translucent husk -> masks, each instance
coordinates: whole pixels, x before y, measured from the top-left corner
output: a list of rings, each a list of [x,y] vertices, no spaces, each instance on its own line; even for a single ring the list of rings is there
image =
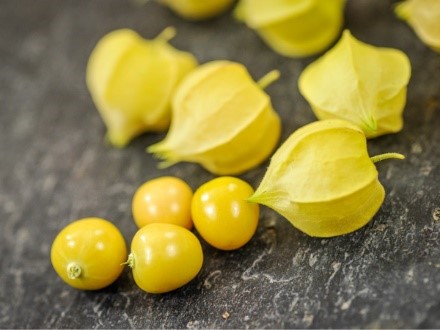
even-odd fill
[[[320,119],[330,119],[337,118],[349,121],[360,127],[369,139],[381,135],[400,131],[403,125],[402,114],[406,101],[406,93],[411,71],[409,59],[404,53],[396,49],[374,47],[359,41],[352,36],[349,31],[345,30],[341,39],[333,48],[320,58],[308,66],[301,74],[299,80],[299,90],[311,106],[316,116]]]
[[[197,61],[190,53],[179,51],[168,44],[168,40],[174,36],[175,32],[173,28],[166,28],[155,40],[145,40],[132,30],[124,29],[114,31],[103,37],[97,44],[90,57],[87,67],[86,77],[87,85],[97,108],[107,127],[107,139],[114,146],[123,147],[135,136],[148,131],[162,131],[169,127],[171,112],[170,103],[172,94],[179,81],[197,66]]]
[[[400,3],[395,7],[395,12],[397,16],[408,23],[412,27],[419,38],[427,45],[437,52],[440,52],[440,1],[436,0],[407,0]]]
[[[164,4],[172,10],[178,15],[188,20],[196,21],[208,19],[212,18],[221,14],[231,7],[235,0],[156,0],[160,3]]]
[[[268,157],[278,142],[281,127],[279,117],[273,109],[269,97],[262,89],[279,76],[275,70],[261,79],[261,86],[254,82],[244,66],[237,63],[225,61],[214,61],[201,66],[187,77],[179,87],[173,100],[173,118],[169,132],[165,139],[157,144],[150,146],[147,150],[163,160],[160,166],[165,167],[181,161],[194,162],[198,163],[213,173],[220,175],[227,175],[238,174],[256,166]]]
[[[385,196],[384,188],[378,180],[378,173],[373,162],[391,158],[403,159],[402,154],[390,153],[370,158],[367,151],[366,138],[362,131],[356,126],[346,121],[336,119],[315,122],[301,128],[292,134],[273,156],[268,169],[261,183],[249,200],[270,207],[282,215],[297,228],[310,236],[323,237],[331,237],[345,234],[355,231],[369,222],[380,208]]]
[[[345,4],[345,0],[327,0],[323,1],[311,0],[297,0],[293,1],[275,0],[241,0],[236,9],[235,14],[238,19],[244,21],[250,28],[254,29],[271,48],[282,55],[292,57],[302,57],[314,55],[328,48],[333,41],[337,38],[341,30],[343,22],[343,15]]]

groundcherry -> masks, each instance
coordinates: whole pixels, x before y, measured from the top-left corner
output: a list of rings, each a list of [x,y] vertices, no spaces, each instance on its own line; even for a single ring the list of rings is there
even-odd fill
[[[269,96],[262,89],[278,77],[278,71],[272,71],[256,84],[244,66],[238,63],[226,61],[213,61],[200,66],[187,76],[179,86],[173,99],[172,120],[169,132],[164,140],[154,145],[150,146],[147,150],[163,160],[160,166],[165,167],[183,161],[198,163],[211,172],[218,175],[226,175],[239,174],[256,166],[268,158],[278,142],[281,127],[279,117],[272,107]]]
[[[219,15],[226,11],[232,4],[236,0],[157,0],[158,2],[163,4],[168,7],[178,15],[188,20],[193,21],[197,21],[209,19]]]
[[[207,241],[210,245],[222,250],[234,250],[240,248],[249,242],[254,235],[258,225],[259,219],[259,205],[246,201],[254,192],[253,188],[246,182],[238,178],[234,177],[222,176],[224,177],[218,177],[205,183],[197,189],[192,200],[191,211],[195,227],[202,238]]]
[[[132,203],[132,212],[135,223],[139,228],[152,223],[170,223],[184,227],[188,229],[192,229],[193,223],[191,217],[191,202],[193,195],[192,189],[186,182],[179,178],[170,176],[165,176],[150,180],[142,184],[136,191],[133,196]]]
[[[271,48],[282,55],[292,57],[301,57],[310,56],[318,53],[326,49],[338,36],[342,27],[345,0],[241,0],[238,5],[235,12],[236,16],[239,20],[244,21],[250,28],[254,29]]]
[[[133,239],[131,245],[131,252],[126,263],[132,270],[134,280],[137,285],[143,290],[150,293],[164,293],[174,290],[183,286],[192,280],[199,272],[203,263],[203,252],[198,238],[190,231],[178,225],[162,223],[154,223],[145,226],[138,230]]]
[[[383,159],[390,158],[404,159],[402,155],[394,153],[390,153],[372,157],[368,155],[365,135],[357,126],[346,121],[336,119],[319,121],[306,125],[293,133],[276,152],[272,158],[268,169],[261,183],[253,195],[248,200],[265,205],[275,210],[288,220],[297,228],[310,236],[321,237],[330,237],[350,233],[362,227],[370,221],[382,205],[385,195],[384,189],[378,178],[378,174],[374,163]]]
[[[395,11],[397,16],[405,21],[412,27],[419,38],[427,45],[437,52],[440,52],[440,1],[436,0],[407,0],[397,4]]]
[[[125,267],[122,264],[127,257],[127,250],[124,238],[118,228],[109,221],[99,218],[85,218],[72,222],[60,231],[53,242],[51,249],[51,261],[54,268],[58,275],[69,285],[77,289],[90,290],[95,290],[103,288],[114,282],[120,275]]]
[[[107,128],[106,138],[113,146],[122,147],[131,141],[135,136],[148,131],[162,131],[168,128],[171,117],[170,100],[176,86],[184,76],[196,67],[197,62],[193,55],[176,49],[167,43],[174,35],[176,31],[172,28],[167,28],[157,37],[153,40],[145,40],[131,29],[122,29],[111,32],[101,39],[91,53],[86,72],[86,81],[93,100]]]
[[[341,39],[336,45],[320,58],[313,62],[301,73],[298,84],[300,92],[310,104],[316,116],[320,119],[332,119],[337,118],[349,121],[359,126],[369,139],[380,135],[401,131],[403,124],[402,114],[406,101],[407,86],[411,73],[411,67],[408,57],[400,50],[388,48],[381,48],[366,44],[353,37],[349,31],[345,30]]]

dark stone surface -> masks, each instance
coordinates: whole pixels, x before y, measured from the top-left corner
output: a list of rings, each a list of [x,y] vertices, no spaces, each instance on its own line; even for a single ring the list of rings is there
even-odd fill
[[[280,69],[283,78],[268,88],[275,107],[283,119],[283,140],[297,128],[315,119],[311,110],[298,91],[296,83],[301,70],[315,58],[301,60],[282,58],[266,47],[254,33],[236,21],[228,14],[209,22],[197,24],[183,21],[165,9],[153,3],[140,7],[132,0],[0,0],[0,263],[0,328],[280,328],[440,328],[440,190],[440,56],[422,44],[407,25],[393,17],[391,0],[350,0],[346,9],[346,25],[360,40],[377,45],[402,49],[411,58],[413,73],[409,87],[403,132],[369,141],[371,155],[395,150],[406,155],[406,161],[387,161],[379,164],[380,178],[388,193],[381,210],[367,226],[352,234],[331,239],[311,239],[295,229],[285,220],[267,208],[262,209],[261,223],[253,240],[246,247],[234,252],[220,252],[204,244],[205,260],[204,267],[196,279],[184,288],[165,295],[146,294],[136,287],[128,270],[111,287],[95,292],[82,292],[66,286],[55,274],[48,259],[51,242],[60,229],[74,219],[89,216],[100,216],[112,221],[122,230],[128,244],[136,230],[130,211],[131,196],[144,180],[163,175],[177,175],[195,188],[214,177],[195,164],[180,164],[166,170],[157,170],[155,160],[144,152],[145,147],[163,138],[163,134],[145,134],[122,150],[113,149],[103,143],[104,127],[85,86],[84,76],[87,59],[97,39],[115,28],[130,27],[151,39],[169,24],[178,28],[178,35],[172,42],[176,47],[193,52],[200,62],[216,59],[230,59],[244,63],[256,79],[273,69]],[[241,176],[255,186],[261,180],[266,164]]]

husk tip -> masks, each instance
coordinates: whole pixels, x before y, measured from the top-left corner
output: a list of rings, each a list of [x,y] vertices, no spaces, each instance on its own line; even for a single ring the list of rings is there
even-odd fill
[[[257,196],[254,192],[254,194],[247,198],[246,199],[247,202],[256,203],[258,203],[258,194]]]
[[[127,146],[130,141],[131,140],[125,139],[116,138],[107,133],[104,137],[104,143],[114,148],[121,149],[125,148]]]
[[[157,166],[160,169],[164,169],[170,167],[176,163],[175,161],[171,161],[165,160],[160,162],[159,162]]]
[[[160,143],[153,144],[147,147],[146,147],[145,151],[148,153],[153,154],[156,156],[163,154],[165,151],[166,153],[166,147],[165,149],[162,142],[158,142]]]
[[[403,2],[400,2],[395,5],[394,10],[395,15],[400,19],[405,21],[408,20],[410,14],[407,3]]]
[[[168,148],[162,143],[160,142],[161,143],[154,144],[146,148],[146,152],[151,154],[156,158],[160,160],[159,165],[158,163],[158,168],[161,169],[167,168],[179,162],[179,160],[173,159],[172,154]]]
[[[243,3],[239,2],[234,9],[232,13],[232,16],[237,20],[243,22],[245,21],[245,16]]]
[[[256,190],[253,195],[252,195],[245,200],[248,202],[254,203],[258,204],[267,205],[270,198],[270,194],[265,194],[267,193],[257,190]]]

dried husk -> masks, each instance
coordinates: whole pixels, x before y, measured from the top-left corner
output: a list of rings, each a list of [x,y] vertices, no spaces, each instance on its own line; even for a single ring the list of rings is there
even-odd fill
[[[311,106],[316,116],[320,119],[328,119],[337,118],[347,120],[359,126],[369,139],[381,135],[400,131],[403,126],[402,113],[406,103],[406,92],[411,73],[411,67],[408,57],[400,50],[388,48],[381,48],[366,44],[354,38],[349,31],[345,30],[341,39],[333,48],[320,58],[308,66],[301,74],[299,80],[299,90]]]
[[[229,8],[230,8],[235,0],[156,0],[160,3],[168,7],[178,15],[185,19],[192,21],[197,21],[209,19],[217,16],[225,12]]]
[[[162,131],[169,127],[171,114],[171,96],[180,80],[197,66],[197,60],[189,53],[180,51],[168,44],[168,40],[174,36],[174,29],[168,28],[154,40],[146,40],[130,29],[122,29],[111,32],[102,38],[91,53],[86,72],[86,81],[93,100],[107,127],[107,139],[113,146],[122,147],[139,134],[149,131]]]
[[[405,21],[412,27],[419,38],[427,45],[435,51],[440,53],[440,1],[436,0],[408,0],[398,4],[395,9],[395,12],[397,16]]]
[[[311,236],[320,237],[331,237],[345,234],[355,231],[369,222],[380,208],[385,196],[385,191],[378,179],[378,173],[373,162],[387,158],[403,158],[398,154],[387,154],[370,158],[367,151],[366,138],[362,131],[357,126],[345,121],[336,119],[319,121],[304,126],[293,133],[275,153],[272,158],[268,169],[261,183],[249,201],[265,205],[275,210],[288,220],[298,229]]]
[[[184,79],[177,90],[173,100],[173,108],[172,121],[169,132],[164,140],[148,148],[148,151],[165,161],[160,166],[165,167],[181,161],[198,163],[214,174],[223,175],[239,174],[256,166],[268,158],[278,142],[281,127],[279,117],[273,109],[268,95],[253,80],[244,66],[238,63],[226,61],[213,61],[200,66]],[[273,72],[259,83],[266,85],[277,78],[277,73]]]
[[[289,1],[281,0],[241,0],[238,5],[235,12],[236,16],[239,20],[244,21],[250,28],[254,29],[271,48],[282,55],[290,57],[304,57],[313,55],[321,52],[330,46],[333,41],[337,38],[341,30],[343,22],[343,15],[345,4],[345,0],[293,0]]]

